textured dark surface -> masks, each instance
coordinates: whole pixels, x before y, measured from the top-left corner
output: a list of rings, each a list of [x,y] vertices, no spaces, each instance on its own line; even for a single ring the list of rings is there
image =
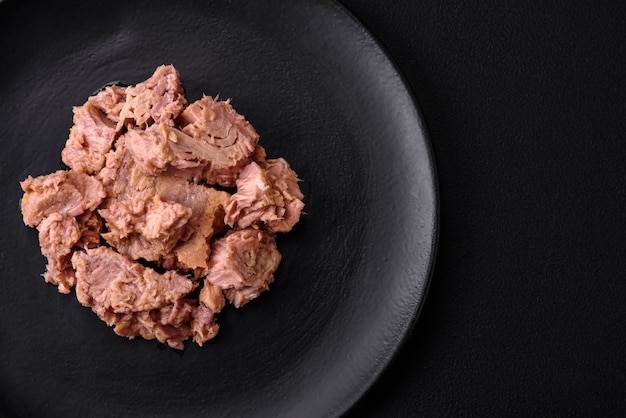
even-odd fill
[[[0,4],[0,116],[2,216],[0,220],[2,280],[0,284],[0,413],[9,416],[133,416],[227,416],[298,417],[337,415],[350,407],[378,376],[403,340],[424,297],[433,258],[437,222],[434,171],[421,120],[409,91],[384,53],[355,20],[336,4],[329,1],[243,1],[147,2],[21,2],[8,0]],[[40,278],[46,264],[38,249],[36,231],[23,227],[19,210],[19,180],[59,169],[61,152],[71,123],[71,106],[82,104],[89,94],[108,81],[119,80],[132,84],[149,76],[157,65],[172,62],[179,70],[190,101],[204,93],[233,99],[233,105],[254,124],[270,157],[285,156],[302,179],[307,214],[292,233],[279,237],[279,245],[284,257],[271,291],[238,311],[227,309],[219,315],[220,336],[201,348],[189,343],[184,353],[160,349],[154,341],[128,340],[117,336],[70,295],[62,295]]]
[[[441,204],[441,229],[437,265],[426,304],[409,340],[391,367],[347,417],[480,416],[623,416],[626,412],[626,243],[626,165],[626,11],[624,2],[510,1],[474,1],[446,2],[431,0],[385,2],[348,0],[342,1],[386,46],[416,94],[429,130],[438,170]]]

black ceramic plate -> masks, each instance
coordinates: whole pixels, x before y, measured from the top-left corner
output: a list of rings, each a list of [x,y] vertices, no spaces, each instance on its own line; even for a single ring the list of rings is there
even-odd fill
[[[437,217],[436,186],[432,158],[420,113],[400,74],[372,36],[344,9],[331,1],[172,1],[24,2],[5,0],[0,5],[0,127],[2,184],[0,314],[0,411],[9,416],[175,416],[336,416],[348,409],[368,388],[392,358],[411,326],[423,301],[433,262]],[[46,265],[38,246],[36,231],[23,226],[19,209],[20,189],[18,183],[28,175],[48,174],[60,168],[60,153],[72,122],[71,109],[106,82],[120,80],[133,84],[149,76],[157,65],[173,63],[180,72],[189,100],[195,100],[204,93],[228,99],[255,126],[270,157],[285,157],[301,177],[307,213],[294,231],[279,238],[279,245],[284,257],[271,290],[238,311],[230,307],[219,315],[220,335],[201,348],[188,342],[185,352],[162,348],[154,341],[120,338],[72,295],[62,295],[40,277]]]

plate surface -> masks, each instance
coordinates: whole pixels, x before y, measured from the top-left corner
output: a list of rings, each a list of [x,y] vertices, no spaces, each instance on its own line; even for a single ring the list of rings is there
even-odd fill
[[[434,262],[437,228],[437,195],[433,162],[424,125],[414,100],[390,59],[366,30],[340,6],[329,1],[198,1],[104,2],[28,3],[6,0],[0,4],[0,122],[2,197],[1,237],[0,326],[0,412],[9,415],[60,417],[65,416],[337,416],[349,408],[368,388],[394,355],[413,323],[423,301]],[[74,295],[62,295],[40,278],[46,263],[39,250],[36,231],[23,226],[19,209],[21,193],[18,182],[28,175],[48,174],[60,168],[60,154],[72,122],[71,109],[104,83],[117,80],[132,84],[147,78],[158,65],[172,63],[178,68],[190,102],[203,94],[232,98],[233,106],[254,125],[270,158],[285,157],[301,177],[307,213],[293,231],[278,238],[283,260],[271,289],[239,311],[229,307],[219,315],[220,335],[201,348],[189,343],[183,353],[161,347],[154,341],[119,338],[89,310],[78,303]]]

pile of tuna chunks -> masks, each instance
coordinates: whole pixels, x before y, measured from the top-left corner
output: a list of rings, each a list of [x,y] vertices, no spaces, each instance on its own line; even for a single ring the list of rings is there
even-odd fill
[[[61,156],[68,169],[24,180],[20,183],[24,193],[21,203],[24,224],[38,229],[41,252],[48,259],[44,280],[57,286],[60,293],[69,293],[74,286],[78,302],[90,308],[120,336],[154,339],[178,349],[184,348],[184,341],[191,338],[200,346],[219,332],[214,315],[223,309],[227,300],[238,308],[255,298],[271,284],[281,259],[275,240],[276,233],[289,232],[299,219],[304,205],[296,174],[283,158],[267,159],[254,127],[227,102],[206,96],[188,105],[177,69],[170,65],[158,67],[150,78],[133,86],[110,85],[73,109],[73,124]]]

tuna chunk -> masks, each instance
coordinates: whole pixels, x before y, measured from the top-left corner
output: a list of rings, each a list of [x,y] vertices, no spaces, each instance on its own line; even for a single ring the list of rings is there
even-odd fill
[[[116,123],[119,122],[120,114],[126,99],[126,87],[114,85],[112,86],[108,86],[96,94],[88,98],[88,102],[102,111],[108,119]]]
[[[259,135],[248,121],[234,110],[229,101],[220,101],[207,96],[189,105],[179,117],[178,124],[184,133],[206,144],[207,148],[207,158],[211,164],[205,165],[201,176],[209,184],[219,184],[226,187],[234,187],[237,176],[250,161],[256,151]]]
[[[35,227],[47,217],[54,213],[72,216],[78,216],[89,210],[94,210],[101,202],[106,195],[102,184],[95,178],[86,174],[73,171],[66,171],[60,170],[51,174],[34,178],[30,176],[20,183],[24,193],[21,202],[21,206],[24,223],[29,226]]]
[[[193,305],[193,300],[183,298],[161,308],[146,311],[121,314],[107,310],[98,316],[109,325],[114,327],[114,332],[118,335],[130,338],[141,337],[147,340],[157,339],[161,343],[167,344],[173,348],[182,350],[184,346],[183,342],[193,335],[192,325],[193,315],[196,309]],[[210,318],[215,326],[214,319]]]
[[[85,105],[73,108],[74,116],[74,123],[70,131],[69,137],[61,154],[63,162],[74,170],[91,174],[100,171],[104,165],[105,161],[105,155],[111,148],[116,136],[116,126],[114,122],[107,118],[105,114],[98,108],[88,101]]]
[[[190,180],[198,181],[202,180],[202,172],[211,161],[210,149],[203,143],[192,138],[181,131],[163,124],[156,124],[144,130],[130,130],[125,136],[126,144],[136,163],[145,173],[152,175],[163,173],[171,173]]]
[[[215,321],[214,312],[209,308],[203,305],[199,305],[193,312],[191,324],[192,332],[194,341],[200,346],[208,340],[213,338],[217,335],[219,328]]]
[[[59,259],[70,254],[74,245],[77,243],[81,236],[81,232],[76,218],[68,216],[63,216],[58,213],[53,213],[38,225],[39,237],[39,241],[41,246],[42,254],[49,258]]]
[[[181,242],[174,248],[173,253],[176,267],[185,271],[193,272],[196,278],[206,275],[208,271],[208,261],[211,251],[210,242],[213,237],[223,233],[226,229],[223,219],[225,211],[225,207],[228,202],[230,196],[228,193],[209,188],[203,188],[205,193],[203,209],[198,211],[198,217],[190,220],[189,225],[193,232],[189,239]]]
[[[267,289],[274,279],[273,274],[281,261],[281,255],[276,246],[274,236],[264,231],[250,228],[233,232],[214,242],[209,262],[209,273],[204,281],[222,289],[227,299],[237,307],[241,306],[255,298],[263,291]]]
[[[208,259],[210,252],[209,242],[214,235],[223,233],[226,229],[223,220],[226,206],[231,198],[229,193],[189,182],[183,178],[169,175],[162,175],[158,176],[148,175],[138,168],[126,148],[125,137],[121,137],[118,141],[115,152],[108,155],[106,166],[99,175],[111,199],[122,201],[130,199],[144,198],[150,194],[159,196],[165,201],[178,203],[191,209],[192,213],[187,223],[188,230],[192,231],[190,236],[175,246],[172,253],[162,261],[165,268],[179,268],[185,271],[195,272],[196,278],[205,275],[208,269]]]
[[[196,287],[193,282],[178,273],[171,271],[160,274],[133,261],[106,247],[99,248],[75,253],[72,257],[72,263],[76,271],[77,286],[76,293],[78,300],[85,306],[90,307],[101,319],[114,328],[115,334],[132,338],[140,336],[146,339],[155,339],[174,348],[183,349],[183,342],[194,334],[192,327],[195,301],[184,297]],[[203,323],[207,334],[211,326],[217,327],[213,317],[209,319],[205,317],[196,327]]]
[[[121,200],[153,194],[153,186],[154,180],[150,177],[145,175],[136,165],[126,147],[124,135],[116,143],[116,149],[106,155],[106,162],[104,167],[96,176],[101,182],[109,198]]]
[[[138,166],[148,174],[168,173],[197,182],[204,180],[210,184],[219,184],[227,187],[234,186],[238,175],[250,161],[256,150],[255,141],[239,139],[231,145],[217,145],[204,139],[194,138],[175,128],[161,124],[152,126],[144,131],[138,130],[131,130],[126,135],[126,143]]]
[[[221,101],[207,96],[189,105],[181,115],[178,121],[182,131],[194,138],[200,139],[212,147],[212,163],[206,167],[203,177],[209,184],[218,184],[228,187],[234,186],[237,176],[252,158],[257,148],[259,135],[250,123],[241,115],[236,112],[229,101]]]
[[[170,252],[187,231],[184,227],[192,214],[192,210],[178,203],[164,201],[158,196],[149,195],[144,198],[138,198],[121,201],[113,200],[106,209],[101,209],[99,212],[106,222],[109,232],[101,235],[121,253],[135,260],[142,258],[148,261],[158,261]]]
[[[78,242],[81,237],[81,233],[78,223],[75,218],[67,215],[64,216],[58,213],[52,213],[40,223],[38,227],[40,244],[42,253],[47,259],[47,270],[44,274],[44,280],[49,283],[58,286],[58,291],[66,294],[70,293],[71,288],[75,285],[75,279],[74,272],[70,263],[70,258],[74,245]]]
[[[265,165],[265,169],[253,161],[246,167],[237,180],[237,192],[231,196],[230,202],[226,209],[225,223],[232,227],[236,225],[240,228],[247,228],[251,226],[255,228],[265,227],[271,232],[288,232],[298,221],[304,205],[302,201],[303,196],[297,183],[297,176],[283,158],[275,160],[268,160]]]
[[[126,98],[120,113],[117,131],[121,129],[122,124],[126,124],[132,127],[138,127],[143,129],[154,123],[161,123],[172,126],[174,125],[174,120],[183,110],[187,104],[181,85],[178,71],[172,65],[158,67],[150,78],[145,81],[126,88]]]
[[[233,146],[240,141],[256,146],[259,136],[251,124],[241,115],[236,112],[230,103],[230,100],[223,101],[214,99],[209,96],[204,96],[203,98],[189,105],[182,113],[177,121],[183,132],[195,138],[201,139],[211,144],[217,148],[228,148]]]
[[[70,262],[70,256],[63,259],[63,264],[56,262],[46,264],[46,270],[42,275],[45,282],[58,286],[58,292],[65,294],[69,294],[76,282],[75,273]]]
[[[123,314],[158,309],[175,302],[192,291],[195,286],[194,282],[173,271],[168,271],[161,274],[134,261],[106,247],[97,248],[74,253],[71,260],[73,266],[76,272],[76,294],[79,302],[85,306],[89,307],[101,317],[105,311]]]
[[[213,313],[218,313],[224,308],[225,304],[225,300],[221,288],[212,284],[205,280],[204,285],[200,292],[199,296],[199,300],[200,304],[210,309]]]
[[[150,194],[159,196],[164,200],[179,203],[192,209],[192,215],[190,222],[194,222],[201,217],[207,205],[207,190],[211,190],[210,194],[218,190],[189,182],[182,178],[170,175],[155,175],[147,174],[137,166],[126,144],[126,135],[117,140],[116,150],[108,155],[106,165],[98,177],[104,186],[109,197],[119,200],[123,200],[146,196]],[[229,198],[230,194],[219,191],[218,195]]]
[[[47,270],[43,275],[46,282],[57,285],[60,293],[69,293],[75,282],[74,272],[70,262],[71,253],[76,248],[84,248],[99,245],[101,224],[99,217],[92,212],[105,196],[104,190],[99,181],[93,177],[73,171],[58,171],[49,175],[26,179],[21,185],[25,193],[21,202],[24,221],[28,226],[37,226],[42,254],[47,258]]]
[[[284,207],[284,211],[283,218],[268,222],[269,229],[274,232],[289,232],[299,220],[304,204],[302,201],[303,195],[298,184],[297,174],[291,169],[289,163],[283,158],[277,159],[272,159],[267,161],[264,167],[268,178],[274,189],[280,191],[283,197]]]
[[[214,313],[210,309],[203,306],[194,307],[195,301],[190,299],[182,298],[172,304],[167,305],[161,308],[148,311],[136,312],[125,314],[117,314],[110,311],[104,311],[100,318],[110,326],[114,326],[114,332],[118,335],[130,338],[141,337],[147,340],[155,339],[176,349],[182,350],[184,346],[184,341],[191,337],[200,345],[216,336],[219,328],[215,321]]]

